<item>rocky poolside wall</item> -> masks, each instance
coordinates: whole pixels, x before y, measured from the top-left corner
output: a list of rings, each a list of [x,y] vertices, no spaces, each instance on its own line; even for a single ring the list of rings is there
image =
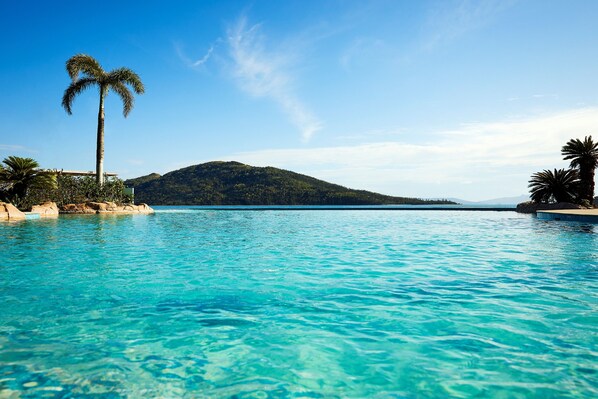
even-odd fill
[[[60,214],[150,214],[154,213],[154,210],[146,204],[132,205],[134,204],[117,204],[113,202],[86,202],[88,203],[76,204],[72,204],[64,205],[60,210]]]
[[[90,202],[78,204],[69,204],[59,208],[55,202],[46,202],[44,204],[33,206],[30,213],[37,214],[43,218],[56,217],[60,214],[112,214],[117,215],[140,214],[153,214],[154,210],[146,204],[141,204],[137,205],[131,204],[118,204],[111,202]],[[0,202],[0,221],[13,221],[26,219],[26,214],[15,207],[14,205]]]
[[[563,202],[547,204],[536,203],[532,201],[527,201],[517,205],[516,211],[520,213],[535,213],[540,210],[552,210],[575,209],[585,209],[580,205],[571,203]]]
[[[14,205],[7,203],[0,202],[0,220],[10,220],[8,221],[16,220],[25,220],[26,217],[24,213],[17,209]]]

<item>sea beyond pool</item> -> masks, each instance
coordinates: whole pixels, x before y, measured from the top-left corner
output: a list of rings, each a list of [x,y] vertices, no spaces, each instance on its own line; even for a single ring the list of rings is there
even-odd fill
[[[401,210],[219,210],[189,207],[157,207],[155,216],[62,216],[58,219],[0,223],[0,398],[395,398],[400,399],[445,398],[598,398],[598,225],[547,221],[509,211]]]

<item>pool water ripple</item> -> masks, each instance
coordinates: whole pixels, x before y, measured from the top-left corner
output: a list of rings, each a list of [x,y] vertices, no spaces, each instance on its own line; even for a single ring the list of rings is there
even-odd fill
[[[0,397],[47,398],[203,398],[221,397],[240,398],[586,398],[598,396],[598,256],[598,231],[595,226],[548,222],[509,212],[401,211],[196,211],[180,209],[147,217],[71,217],[0,225],[2,252],[0,274]]]

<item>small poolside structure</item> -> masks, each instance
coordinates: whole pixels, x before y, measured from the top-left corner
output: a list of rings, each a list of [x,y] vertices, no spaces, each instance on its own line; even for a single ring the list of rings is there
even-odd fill
[[[88,171],[77,171],[58,169],[39,169],[38,171],[40,172],[51,173],[59,175],[76,176],[96,176],[96,172]],[[105,173],[103,174],[107,177],[116,177],[118,173]]]

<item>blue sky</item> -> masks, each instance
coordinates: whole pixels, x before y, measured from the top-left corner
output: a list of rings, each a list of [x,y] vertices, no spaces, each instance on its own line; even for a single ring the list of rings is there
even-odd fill
[[[541,169],[567,166],[560,156],[560,147],[570,138],[598,132],[598,2],[593,0],[557,1],[463,1],[267,1],[21,2],[0,0],[0,158],[10,155],[33,157],[45,168],[94,170],[98,95],[93,89],[76,98],[71,117],[60,107],[61,97],[69,82],[64,66],[67,59],[78,52],[92,55],[108,70],[126,65],[137,72],[145,83],[146,93],[136,98],[135,108],[125,120],[117,95],[109,94],[106,106],[106,169],[127,178],[155,172],[161,173],[210,160],[236,160],[253,165],[281,167],[351,187],[398,195],[424,197],[456,197],[474,200],[525,194],[530,174]]]

